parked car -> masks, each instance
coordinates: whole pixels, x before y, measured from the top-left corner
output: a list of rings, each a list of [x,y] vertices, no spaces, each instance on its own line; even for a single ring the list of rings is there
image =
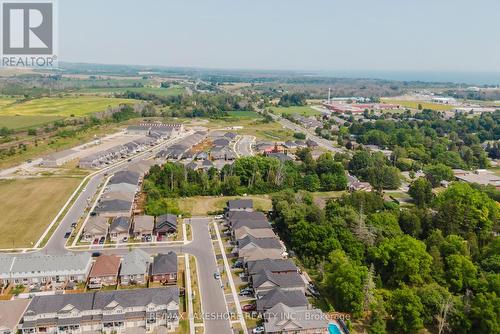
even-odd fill
[[[259,334],[264,333],[265,330],[263,326],[259,326],[255,328],[252,331],[253,334]]]
[[[222,219],[223,217],[223,215],[215,215],[214,218],[217,219]]]
[[[242,310],[246,312],[250,312],[256,310],[256,304],[248,304],[243,306],[242,305]]]
[[[253,291],[251,289],[247,288],[243,289],[239,292],[240,297],[241,296],[249,296],[253,294]]]
[[[71,227],[74,228],[76,227],[76,223],[71,223]]]
[[[99,252],[94,252],[90,255],[93,257],[98,257],[102,254]]]
[[[94,238],[93,244],[98,244],[99,243],[99,239],[97,237],[95,240]]]
[[[105,240],[105,237],[101,237],[99,240],[99,244],[104,244]]]
[[[308,283],[307,289],[310,294],[315,297],[317,297],[321,294],[319,292],[314,285],[315,284],[310,283],[309,285]]]
[[[243,263],[240,261],[236,261],[232,266],[233,270],[235,268],[243,268]]]
[[[217,270],[214,274],[214,279],[218,279],[216,280],[220,279],[220,274]]]
[[[65,239],[69,238],[71,236],[71,232],[66,232],[64,236]]]

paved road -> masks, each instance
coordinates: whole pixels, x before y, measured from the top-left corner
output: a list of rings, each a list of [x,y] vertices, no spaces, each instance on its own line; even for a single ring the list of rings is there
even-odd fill
[[[238,141],[236,142],[235,147],[236,152],[241,156],[252,156],[253,154],[252,145],[255,141],[255,137],[254,136],[246,135],[242,135]]]
[[[97,192],[99,186],[106,176],[105,174],[111,174],[118,171],[127,169],[127,168],[136,163],[155,156],[158,151],[182,139],[185,135],[165,142],[151,150],[142,153],[130,159],[130,161],[125,161],[104,169],[98,172],[90,178],[84,190],[78,196],[67,212],[45,246],[40,250],[47,254],[62,254],[67,252],[65,246],[67,239],[64,238],[65,233],[71,231],[71,225],[73,222],[77,222],[80,217],[84,216],[86,207],[89,205],[88,200],[92,198]]]
[[[228,334],[232,333],[230,321],[224,318],[215,319],[215,315],[219,315],[224,316],[227,312],[224,290],[220,285],[220,281],[215,279],[213,275],[218,268],[208,226],[212,219],[207,217],[201,218],[192,218],[190,221],[192,233],[192,241],[184,245],[174,245],[139,247],[148,253],[154,254],[171,251],[178,253],[188,253],[195,256],[197,265],[199,286],[201,295],[202,309],[203,315],[209,315],[205,317],[205,334]],[[126,255],[130,250],[126,247],[116,249],[111,249],[95,250],[105,254]]]

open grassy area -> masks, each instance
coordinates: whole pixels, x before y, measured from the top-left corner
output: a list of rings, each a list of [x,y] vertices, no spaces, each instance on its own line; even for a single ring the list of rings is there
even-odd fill
[[[423,109],[431,109],[439,111],[452,110],[454,106],[443,104],[426,102],[422,101],[414,101],[400,100],[386,99],[382,99],[383,104],[384,103],[393,104],[398,104],[404,107],[414,109],[418,109],[418,105],[421,104]]]
[[[0,248],[25,247],[31,247],[38,239],[49,224],[57,214],[81,181],[81,178],[73,177],[42,177],[42,178],[3,180],[0,181],[0,201],[1,205],[0,226]]]
[[[30,116],[24,115],[0,115],[0,124],[2,127],[6,127],[13,130],[21,130],[41,126],[45,124],[53,122],[64,118],[60,116],[51,116],[29,115]]]
[[[320,115],[320,112],[314,109],[309,106],[294,106],[290,107],[275,107],[269,108],[274,111],[275,114],[280,114],[285,115],[296,114],[304,116],[311,116]]]
[[[242,198],[241,196],[223,196],[219,197],[205,196],[195,196],[197,197],[182,198],[178,200],[179,209],[184,212],[189,212],[193,216],[202,216],[206,215],[210,212],[221,210],[226,206],[226,202],[231,199]],[[267,211],[271,209],[271,199],[269,195],[251,195],[244,197],[248,199],[253,199],[255,209]]]
[[[124,93],[128,91],[140,93],[145,93],[152,94],[165,97],[170,96],[180,95],[186,92],[185,88],[181,86],[177,85],[172,86],[167,88],[153,87],[121,87],[99,88],[91,88],[79,90],[78,93],[99,94],[105,94]]]
[[[11,103],[0,108],[0,115],[40,116],[59,116],[63,117],[78,116],[82,116],[98,112],[104,111],[111,106],[116,106],[122,103],[133,103],[135,100],[102,97],[90,96],[69,96],[65,97],[45,97],[21,102]]]
[[[241,126],[243,129],[230,130],[240,134],[251,135],[255,136],[258,140],[275,141],[284,141],[293,139],[293,131],[283,128],[281,124],[277,122],[263,122],[260,115],[250,112],[238,112],[248,116],[232,116],[220,119],[210,119],[205,123],[201,125],[211,129],[220,129]]]

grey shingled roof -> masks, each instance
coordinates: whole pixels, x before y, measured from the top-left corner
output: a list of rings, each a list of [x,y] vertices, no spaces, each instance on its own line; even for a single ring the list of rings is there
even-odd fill
[[[140,249],[134,249],[126,255],[123,259],[120,274],[124,275],[147,274],[149,264],[151,261],[150,255]]]
[[[265,260],[249,261],[247,264],[247,268],[249,275],[253,275],[258,273],[263,270],[266,270],[272,272],[284,272],[293,271],[297,272],[299,270],[294,263],[289,259],[263,259]]]
[[[110,232],[120,233],[123,232],[128,232],[130,228],[131,221],[129,217],[126,217],[122,216],[120,217],[115,217],[112,221],[112,222],[110,226]]]
[[[233,200],[229,200],[227,204],[229,210],[236,209],[253,208],[253,200],[251,199],[237,199]]]
[[[298,308],[299,307],[308,307],[308,301],[303,292],[299,290],[285,290],[278,288],[273,289],[256,301],[257,309],[258,312],[262,312],[269,309],[273,307],[278,303],[282,303],[290,307]]]
[[[155,228],[158,230],[162,230],[172,228],[177,228],[177,216],[173,214],[165,214],[157,217],[156,218]]]
[[[304,287],[305,283],[297,272],[275,273],[271,272],[267,270],[263,270],[258,273],[252,276],[252,280],[254,288],[257,288],[266,282],[271,282],[278,287],[285,288],[295,288]]]
[[[34,314],[57,313],[67,306],[68,310],[70,305],[79,310],[103,309],[114,301],[118,304],[125,308],[139,306],[144,306],[153,303],[157,305],[167,305],[172,301],[179,303],[179,289],[176,287],[157,288],[109,291],[100,291],[88,293],[72,294],[61,294],[45,296],[35,296],[26,311],[25,315]]]
[[[177,272],[177,254],[173,252],[169,252],[165,254],[159,254],[154,257],[151,273],[152,275],[169,273]]]
[[[299,310],[293,309],[281,303],[279,303],[269,310],[266,314],[267,321],[264,324],[266,333],[279,333],[283,331],[292,332],[297,331],[310,332],[317,330],[325,331],[329,322],[323,313],[317,309],[303,309]]]
[[[10,274],[10,269],[12,264],[13,258],[11,257],[1,256],[0,259],[0,277],[3,276],[8,276],[9,272]]]
[[[253,244],[261,248],[266,249],[282,249],[282,246],[280,242],[277,238],[256,238],[250,235],[249,235],[238,241],[238,248],[243,248],[249,244]]]
[[[127,183],[135,185],[139,184],[138,183],[140,178],[140,174],[136,172],[128,171],[119,171],[114,174],[110,179],[108,183],[111,184]]]
[[[79,272],[84,271],[91,260],[91,253],[83,252],[81,253],[58,255],[44,255],[22,256],[16,257],[16,258],[12,267],[12,272],[15,273],[40,272],[63,271],[70,271]]]
[[[124,211],[128,211],[130,210],[132,206],[132,202],[131,201],[119,200],[105,200],[100,202],[98,206],[96,207],[95,211],[100,212],[109,212]]]

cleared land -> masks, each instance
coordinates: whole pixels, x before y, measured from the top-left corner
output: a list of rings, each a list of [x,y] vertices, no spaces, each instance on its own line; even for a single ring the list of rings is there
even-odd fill
[[[284,115],[296,114],[304,116],[313,116],[320,115],[320,112],[314,109],[309,106],[295,106],[291,107],[275,107],[269,108],[275,112],[273,113]]]
[[[421,101],[398,100],[386,99],[382,99],[383,104],[384,103],[393,104],[398,104],[404,107],[414,109],[418,109],[418,107],[419,103],[422,107],[422,109],[430,109],[439,111],[452,110],[454,106],[443,104],[433,103]]]
[[[38,239],[49,224],[55,217],[64,204],[81,181],[81,178],[59,177],[43,177],[41,178],[6,180],[0,180],[0,201],[2,209],[2,213],[0,216],[0,248],[25,247],[31,247]]]
[[[70,117],[71,115],[78,116],[82,116],[98,112],[104,111],[111,106],[116,106],[122,103],[133,103],[134,100],[127,99],[111,98],[91,96],[82,96],[80,97],[72,96],[70,97],[45,97],[17,103],[13,103],[3,106],[0,105],[0,115],[42,116],[55,116]]]
[[[178,200],[179,209],[183,212],[189,212],[193,216],[204,216],[211,212],[223,210],[228,200],[240,198],[253,199],[255,209],[267,211],[271,209],[272,205],[270,195],[251,195],[246,197],[236,196],[224,196],[220,197],[204,196],[199,196],[187,198],[182,198]]]
[[[0,115],[0,123],[1,127],[6,127],[10,129],[17,130],[27,129],[29,128],[42,126],[42,125],[53,122],[57,120],[63,119],[63,117],[57,116],[28,116],[6,115]]]

